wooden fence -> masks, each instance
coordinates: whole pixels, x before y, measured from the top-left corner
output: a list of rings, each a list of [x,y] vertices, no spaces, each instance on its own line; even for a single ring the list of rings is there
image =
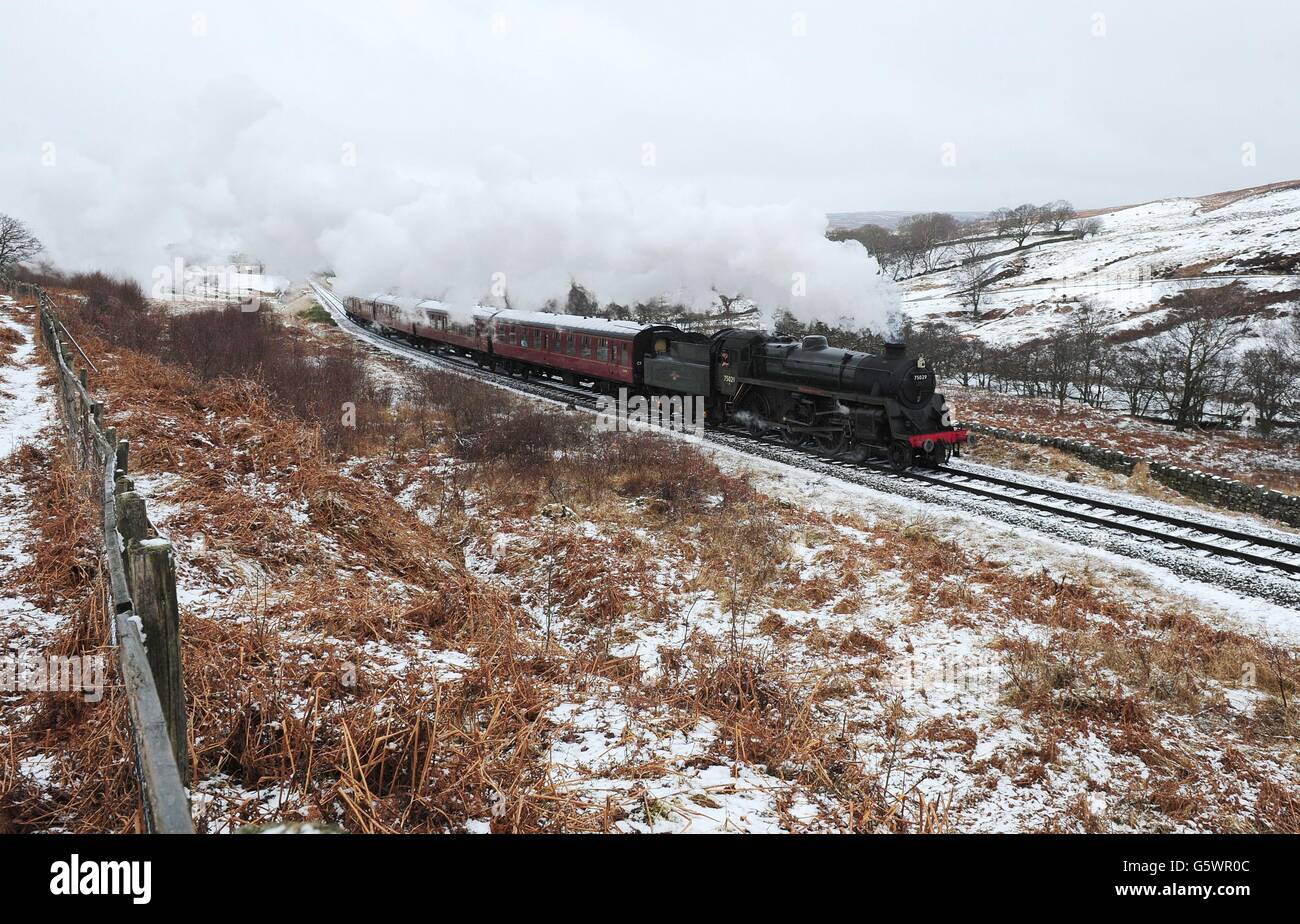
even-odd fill
[[[129,444],[103,423],[103,404],[93,398],[89,390],[89,371],[99,372],[60,321],[46,292],[40,286],[0,279],[12,295],[25,300],[37,311],[41,340],[50,353],[58,373],[56,387],[60,412],[73,461],[90,475],[90,488],[102,510],[102,526],[108,585],[109,636],[115,648],[129,714],[142,813],[147,831],[159,833],[195,833],[184,781],[189,775],[189,758],[174,560],[170,543],[159,536],[148,519],[144,498],[135,492],[128,471]]]

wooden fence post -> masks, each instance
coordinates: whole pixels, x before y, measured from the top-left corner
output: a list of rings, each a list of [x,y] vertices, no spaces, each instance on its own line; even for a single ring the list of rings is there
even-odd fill
[[[180,630],[173,555],[170,542],[163,538],[129,541],[127,551],[127,567],[134,611],[143,626],[147,655],[168,729],[174,755],[183,783],[190,778],[186,709],[180,645]]]
[[[128,490],[117,494],[117,531],[128,545],[133,540],[143,540],[149,538],[150,527],[144,498],[133,491]]]

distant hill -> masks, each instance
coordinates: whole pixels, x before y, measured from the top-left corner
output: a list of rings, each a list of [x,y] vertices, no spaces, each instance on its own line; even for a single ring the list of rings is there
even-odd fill
[[[867,224],[875,224],[895,231],[901,220],[911,215],[922,214],[924,210],[918,211],[868,211],[827,213],[829,228],[833,230],[852,229]],[[948,212],[961,221],[981,219],[987,216],[988,212]]]
[[[999,259],[1002,268],[996,283],[985,293],[980,319],[974,321],[960,299],[961,280],[955,269],[960,253],[948,253],[937,271],[901,281],[905,314],[916,323],[943,321],[990,343],[1012,344],[1041,337],[1068,323],[1083,304],[1096,311],[1110,334],[1120,336],[1158,327],[1176,296],[1187,289],[1237,284],[1247,290],[1255,309],[1242,326],[1241,347],[1266,342],[1287,315],[1300,311],[1300,180],[1194,197],[1172,198],[1084,213],[1101,219],[1101,233],[1084,239],[1047,243]]]

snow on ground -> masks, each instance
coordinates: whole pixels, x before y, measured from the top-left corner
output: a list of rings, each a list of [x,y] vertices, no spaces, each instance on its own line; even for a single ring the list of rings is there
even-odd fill
[[[1285,639],[1289,644],[1300,645],[1300,611],[1261,600],[1248,598],[1210,584],[1189,580],[1151,563],[1002,523],[970,511],[944,508],[833,479],[776,462],[738,456],[727,466],[753,473],[764,488],[796,501],[806,509],[917,522],[941,538],[951,540],[968,549],[982,549],[1006,561],[1023,574],[1045,569],[1056,578],[1083,579],[1084,575],[1104,574],[1111,588],[1133,603],[1149,596],[1154,588],[1165,601],[1183,600],[1211,623],[1260,637]],[[1143,508],[1186,517],[1186,511],[1146,500]],[[1110,495],[1130,504],[1132,497],[1094,489],[1101,500]],[[1077,491],[1079,486],[1054,484],[1056,488]]]
[[[1225,285],[1237,277],[1253,292],[1296,291],[1291,310],[1300,304],[1300,278],[1292,268],[1274,266],[1272,258],[1300,253],[1300,187],[1261,191],[1219,207],[1213,197],[1169,199],[1121,209],[1102,215],[1103,229],[1098,236],[1044,245],[995,259],[1016,273],[994,284],[985,294],[981,320],[973,321],[954,293],[960,288],[953,268],[903,281],[905,314],[915,322],[948,321],[992,344],[1012,344],[1042,336],[1066,323],[1082,299],[1089,302],[1114,332],[1159,318],[1159,300],[1188,288]],[[1174,273],[1183,278],[1161,278]]]
[[[38,608],[19,592],[19,572],[32,561],[31,550],[38,538],[30,523],[32,511],[13,456],[24,444],[42,444],[42,431],[53,421],[54,403],[39,383],[41,371],[33,338],[31,314],[18,306],[7,296],[0,295],[0,325],[18,335],[19,341],[8,356],[4,356],[5,344],[0,340],[0,589],[0,653],[13,654],[42,650],[61,617]],[[4,700],[6,693],[0,690],[0,703]]]
[[[0,458],[6,457],[22,445],[33,441],[48,422],[51,402],[39,384],[41,369],[35,357],[36,345],[34,341],[30,314],[17,307],[8,296],[0,296],[0,323],[19,334],[22,340],[5,362],[0,375],[0,390],[4,395],[4,402],[0,407]]]

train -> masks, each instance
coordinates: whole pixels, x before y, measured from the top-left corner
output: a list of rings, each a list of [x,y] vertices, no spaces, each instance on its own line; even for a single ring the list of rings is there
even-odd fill
[[[345,313],[354,322],[428,350],[466,356],[485,368],[516,375],[556,379],[570,385],[585,385],[600,393],[659,394],[703,397],[708,426],[740,425],[755,437],[775,436],[791,447],[809,448],[833,457],[886,459],[896,469],[940,466],[972,440],[968,430],[954,425],[951,410],[924,358],[908,356],[903,343],[888,343],[881,355],[832,347],[824,336],[786,337],[748,329],[726,328],[710,335],[683,331],[671,325],[482,306],[459,312],[436,300],[373,295],[343,298]]]

